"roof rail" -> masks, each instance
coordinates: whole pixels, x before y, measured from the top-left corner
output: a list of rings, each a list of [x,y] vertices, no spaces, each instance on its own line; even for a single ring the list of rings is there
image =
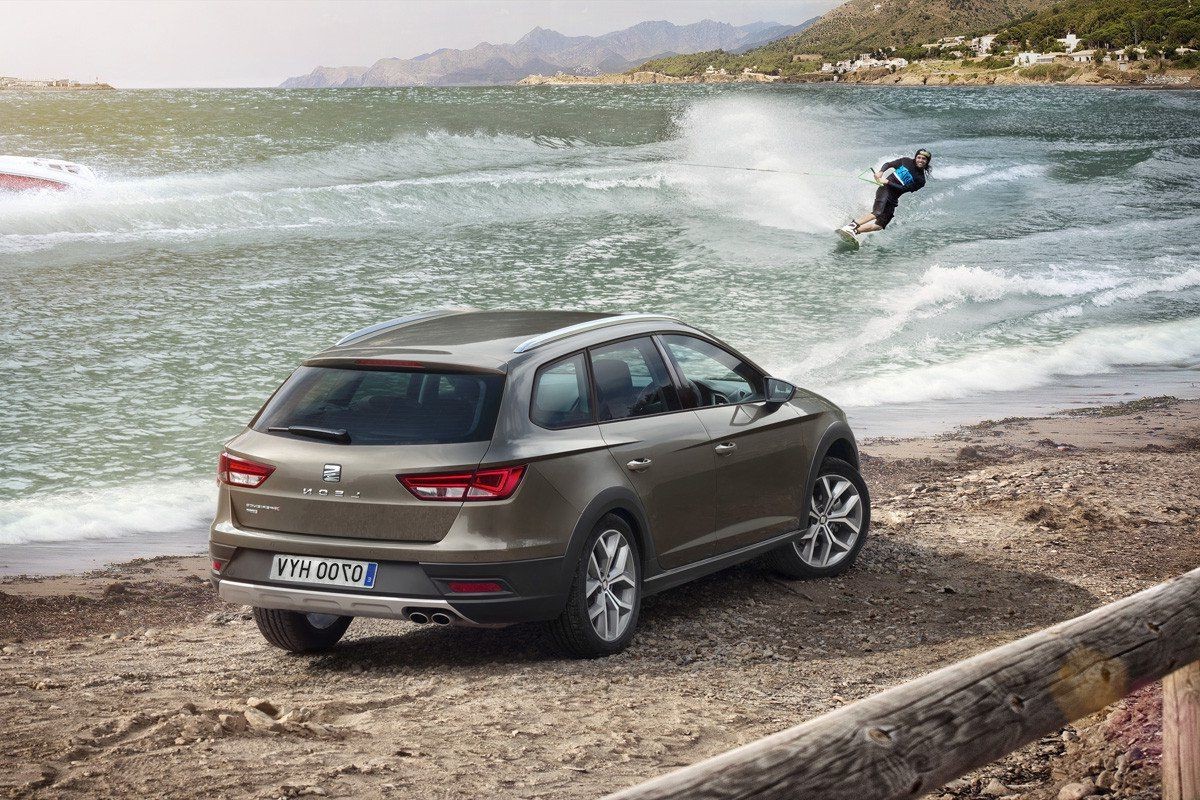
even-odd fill
[[[516,347],[513,352],[518,354],[528,352],[544,345],[582,333],[603,328],[632,322],[651,321],[681,322],[677,318],[665,315],[655,314],[632,313],[607,317],[583,322],[540,334],[523,342]]]
[[[471,307],[460,307],[456,308],[436,309],[409,315],[379,323],[358,330],[346,335],[336,342],[335,346],[341,346],[380,331],[402,327],[420,321],[477,310]]]

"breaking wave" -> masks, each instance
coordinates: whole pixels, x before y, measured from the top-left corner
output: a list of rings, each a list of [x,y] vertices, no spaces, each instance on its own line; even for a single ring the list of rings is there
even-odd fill
[[[57,542],[81,539],[108,539],[137,534],[170,532],[194,529],[200,532],[211,519],[217,501],[214,481],[189,481],[180,480],[153,484],[129,484],[107,488],[49,495],[40,493],[14,499],[0,499],[0,546],[36,542]],[[202,545],[204,538],[198,536],[197,545]]]
[[[954,399],[982,393],[1026,389],[1044,385],[1061,377],[1105,374],[1126,366],[1172,365],[1194,369],[1200,350],[1200,320],[1192,320],[1141,326],[1116,326],[1086,331],[1055,345],[1043,346],[1024,345],[1002,348],[949,361],[910,369],[882,370],[871,377],[831,386],[825,389],[833,399],[852,407],[869,407],[878,405]]]
[[[898,332],[915,319],[933,317],[966,303],[982,304],[999,301],[1007,297],[1024,295],[1048,298],[1075,298],[1118,286],[1121,278],[1105,272],[1093,271],[1066,273],[1051,271],[1044,275],[1024,276],[978,267],[950,267],[932,266],[923,273],[917,283],[888,293],[875,302],[881,312],[867,321],[855,336],[823,345],[792,369],[795,374],[804,374],[834,364],[850,353],[884,341]]]

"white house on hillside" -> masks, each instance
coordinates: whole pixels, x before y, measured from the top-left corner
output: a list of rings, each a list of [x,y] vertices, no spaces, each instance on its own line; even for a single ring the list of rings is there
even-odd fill
[[[1079,38],[1073,33],[1069,33],[1063,38],[1056,39],[1059,43],[1063,44],[1067,53],[1072,53],[1079,44]]]
[[[1020,52],[1014,59],[1014,65],[1021,66],[1030,66],[1038,64],[1044,64],[1053,63],[1055,57],[1054,54],[1047,54],[1035,52]]]
[[[971,44],[977,56],[985,56],[989,53],[991,46],[997,37],[997,34],[988,34],[971,40]]]

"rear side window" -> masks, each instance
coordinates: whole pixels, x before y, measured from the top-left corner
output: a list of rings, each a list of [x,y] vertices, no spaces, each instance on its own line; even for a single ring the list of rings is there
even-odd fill
[[[598,419],[602,421],[616,420],[680,410],[679,398],[658,350],[650,338],[639,338],[612,343],[589,350],[596,389]]]
[[[531,421],[540,426],[553,429],[585,424],[593,422],[584,354],[578,354],[540,368],[535,379],[531,412]]]
[[[505,380],[503,375],[464,373],[437,373],[418,370],[373,370],[320,367],[301,367],[288,379],[255,420],[252,429],[265,432],[272,427],[304,426],[348,431],[351,445],[441,444],[491,440]]]

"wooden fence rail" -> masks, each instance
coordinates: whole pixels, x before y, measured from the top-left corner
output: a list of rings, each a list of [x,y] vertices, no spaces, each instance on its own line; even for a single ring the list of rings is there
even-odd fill
[[[787,798],[791,800],[885,800],[917,797],[1119,699],[1135,689],[1177,672],[1165,685],[1164,798],[1200,800],[1200,674],[1200,572],[1198,568],[1178,578],[747,745],[609,796],[606,800],[732,800],[736,798]]]

